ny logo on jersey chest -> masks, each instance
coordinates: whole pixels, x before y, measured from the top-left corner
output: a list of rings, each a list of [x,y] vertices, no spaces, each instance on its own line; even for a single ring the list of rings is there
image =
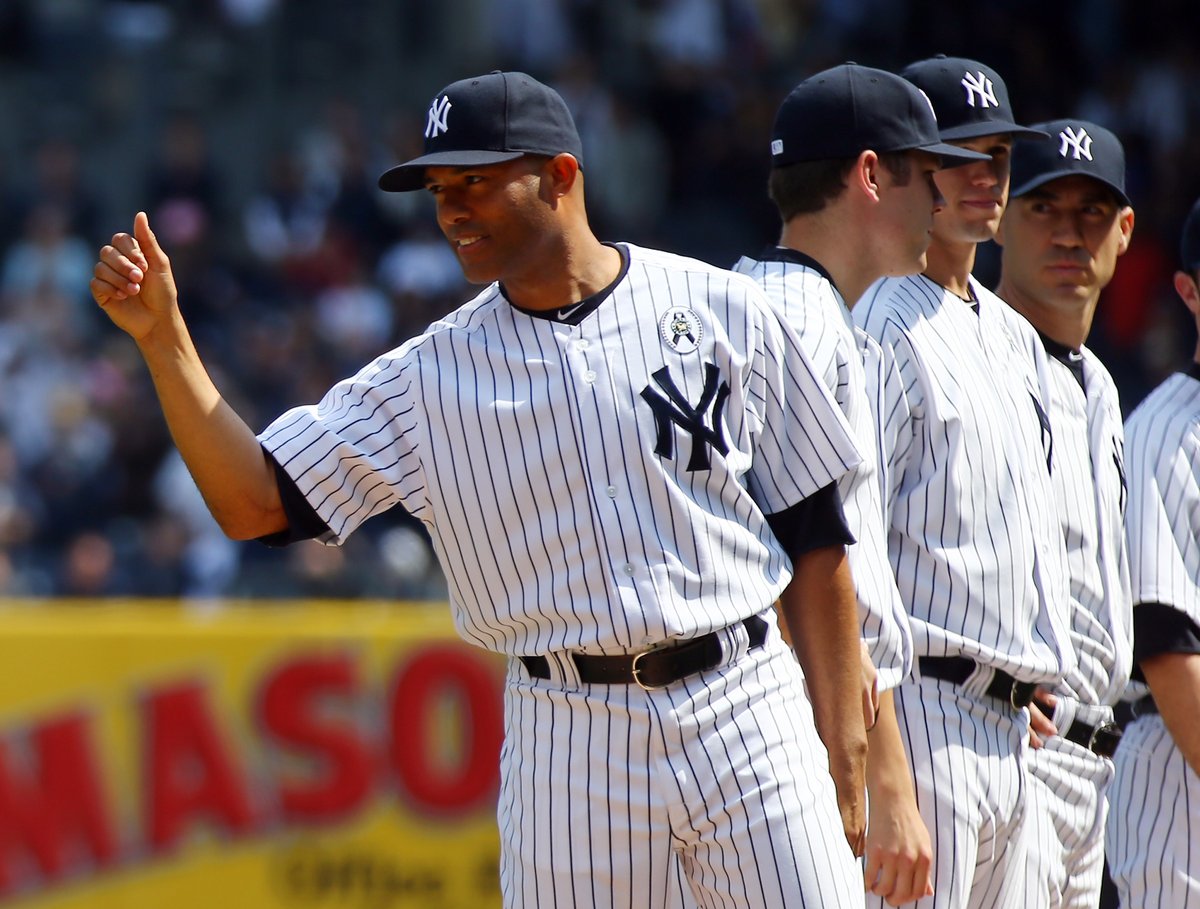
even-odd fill
[[[652,374],[652,378],[665,395],[648,385],[641,393],[641,397],[650,405],[655,418],[656,432],[655,454],[665,458],[674,458],[674,430],[676,426],[691,436],[691,452],[687,467],[688,471],[707,470],[710,466],[710,448],[724,455],[728,453],[728,444],[724,437],[721,419],[724,405],[730,393],[729,385],[721,380],[717,366],[705,363],[705,383],[699,402],[694,406],[688,402],[672,380],[669,369],[665,366]],[[707,415],[711,423],[704,422]]]

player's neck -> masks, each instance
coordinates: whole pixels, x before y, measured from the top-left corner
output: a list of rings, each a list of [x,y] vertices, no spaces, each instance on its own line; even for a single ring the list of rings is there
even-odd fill
[[[923,274],[952,293],[965,300],[972,298],[969,280],[976,256],[976,244],[971,242],[949,242],[940,240],[935,237],[927,252],[927,264]]]
[[[506,277],[503,281],[505,295],[512,302],[522,308],[535,311],[548,311],[580,302],[602,291],[612,283],[620,273],[622,265],[621,253],[616,249],[602,244],[590,231],[583,235],[567,235],[556,256],[547,256],[540,259],[539,266],[528,275]]]
[[[842,236],[837,227],[838,223],[827,219],[803,216],[791,219],[782,229],[779,245],[805,254],[818,261],[829,274],[836,288],[850,309],[866,290],[881,274],[875,273],[866,260],[861,246],[852,239]]]
[[[995,293],[1015,310],[1025,317],[1035,329],[1048,338],[1073,350],[1080,350],[1089,334],[1099,296],[1098,292],[1090,299],[1076,303],[1061,303],[1047,302],[1024,290],[1003,271]]]

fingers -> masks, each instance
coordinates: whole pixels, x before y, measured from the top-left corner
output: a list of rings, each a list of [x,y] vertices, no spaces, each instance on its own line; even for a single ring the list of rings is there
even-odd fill
[[[160,270],[167,266],[167,257],[159,245],[155,235],[149,224],[148,215],[143,211],[139,211],[136,215],[134,221],[134,236],[143,256],[142,261],[145,267]]]
[[[140,293],[144,275],[144,260],[134,248],[133,240],[126,233],[113,236],[113,244],[100,249],[100,257],[94,268],[94,274],[90,287],[94,298],[101,303],[114,299],[120,300]]]
[[[1044,739],[1058,734],[1057,728],[1038,703],[1034,701],[1028,706],[1031,732]]]
[[[892,906],[900,906],[934,894],[930,877],[931,856],[919,853],[908,855],[887,855],[881,850],[870,850],[864,876],[867,891],[883,898]]]

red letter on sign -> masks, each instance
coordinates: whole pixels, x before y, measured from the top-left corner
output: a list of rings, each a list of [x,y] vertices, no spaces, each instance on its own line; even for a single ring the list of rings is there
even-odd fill
[[[464,647],[456,645],[426,647],[405,666],[397,680],[391,708],[392,759],[400,783],[420,808],[441,814],[458,813],[477,808],[494,794],[498,781],[498,759],[503,736],[501,698],[495,675],[487,665]],[[436,723],[438,708],[447,706],[455,703],[458,722],[454,743],[438,742],[437,729],[446,732],[445,725]]]
[[[266,729],[283,743],[316,753],[320,769],[307,784],[295,782],[281,784],[279,795],[284,816],[289,819],[317,821],[334,819],[358,807],[369,792],[372,781],[372,764],[370,756],[350,722],[337,723],[319,720],[319,709],[323,698],[339,696],[349,702],[358,692],[355,666],[347,655],[330,655],[296,659],[283,666],[266,680],[261,701],[261,718]]]
[[[9,748],[0,741],[0,893],[12,885],[8,861],[12,849],[24,847],[34,856],[42,872],[48,877],[56,877],[66,868],[68,842],[74,842],[86,847],[95,862],[101,865],[115,857],[116,844],[99,783],[95,756],[90,745],[86,718],[81,715],[71,715],[44,723],[31,731],[30,771],[17,778]]]
[[[146,809],[146,829],[150,847],[158,852],[173,844],[189,820],[198,815],[204,815],[224,826],[229,832],[240,833],[251,829],[253,819],[248,794],[230,755],[224,750],[202,688],[195,683],[152,694],[145,702],[148,794]]]

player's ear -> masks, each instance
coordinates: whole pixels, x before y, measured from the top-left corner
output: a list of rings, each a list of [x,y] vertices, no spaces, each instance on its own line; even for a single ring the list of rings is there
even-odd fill
[[[857,193],[863,193],[873,201],[878,201],[880,197],[880,183],[882,164],[877,153],[869,149],[861,152],[852,165],[847,181],[848,187]]]
[[[1129,247],[1134,227],[1135,217],[1133,207],[1125,206],[1118,212],[1118,221],[1121,237],[1118,248],[1118,255],[1123,255]]]
[[[543,170],[544,178],[543,187],[548,190],[552,198],[559,198],[570,193],[578,181],[581,170],[579,163],[575,157],[568,153],[560,153],[547,161]]]
[[[1174,287],[1176,291],[1194,317],[1200,316],[1200,289],[1197,285],[1196,278],[1185,271],[1180,270],[1174,273]]]

